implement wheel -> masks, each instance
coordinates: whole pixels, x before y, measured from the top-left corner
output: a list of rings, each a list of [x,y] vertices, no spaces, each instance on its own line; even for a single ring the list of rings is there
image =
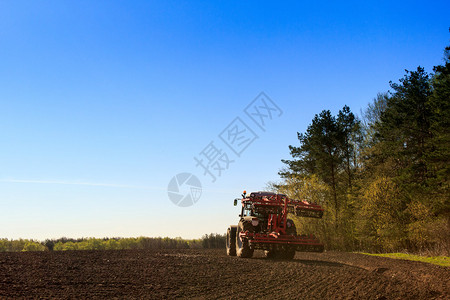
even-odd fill
[[[236,236],[236,255],[242,258],[251,258],[253,255],[254,250],[250,248],[248,240],[246,238],[242,239],[241,240],[240,233],[240,232],[244,232],[246,231],[253,232],[253,227],[250,223],[246,222],[240,221],[237,227]]]
[[[236,256],[236,236],[237,226],[235,225],[231,225],[227,230],[226,247],[227,255],[230,256]]]
[[[295,256],[296,252],[295,249],[286,249],[288,250],[284,250],[282,254],[282,258],[285,259],[292,260]]]
[[[281,254],[281,258],[291,260],[295,257],[296,252],[295,248],[291,247],[287,247]],[[289,224],[287,228],[286,229],[286,234],[296,236],[297,234],[295,223],[291,219],[287,219],[287,224]]]

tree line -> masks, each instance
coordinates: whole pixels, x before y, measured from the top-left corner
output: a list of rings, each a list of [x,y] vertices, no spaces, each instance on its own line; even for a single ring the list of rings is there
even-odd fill
[[[119,250],[142,249],[188,249],[211,248],[225,248],[226,235],[222,234],[206,234],[199,239],[189,239],[162,237],[153,238],[149,237],[125,238],[84,238],[74,239],[70,238],[48,239],[42,242],[36,240],[22,239],[14,240],[4,239],[0,239],[0,252],[31,251],[55,251],[78,250]]]
[[[304,133],[298,133],[299,145],[289,146],[291,158],[281,161],[286,165],[279,173],[282,179],[280,183],[268,183],[271,189],[284,193],[291,197],[322,204],[326,210],[322,220],[295,219],[297,226],[307,233],[315,233],[324,241],[328,249],[379,251],[400,251],[431,252],[448,255],[450,250],[450,195],[449,191],[450,151],[450,46],[444,50],[444,64],[435,66],[431,75],[420,67],[413,71],[406,70],[405,76],[397,82],[390,82],[391,91],[378,94],[359,116],[355,115],[348,106],[344,106],[335,116],[328,109],[316,114]]]

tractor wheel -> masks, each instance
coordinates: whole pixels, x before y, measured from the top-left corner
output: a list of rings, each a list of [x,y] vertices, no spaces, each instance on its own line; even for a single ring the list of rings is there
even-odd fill
[[[246,231],[253,232],[253,227],[250,223],[246,222],[240,221],[237,227],[236,236],[236,255],[242,258],[251,258],[253,255],[254,250],[250,248],[249,243],[247,239],[241,239],[240,237],[240,233]]]
[[[229,256],[236,256],[236,236],[237,226],[235,225],[231,225],[227,230],[226,248],[228,257]]]

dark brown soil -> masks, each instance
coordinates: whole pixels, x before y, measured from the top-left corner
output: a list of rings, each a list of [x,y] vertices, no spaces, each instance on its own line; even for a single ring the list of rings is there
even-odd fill
[[[450,268],[436,266],[424,263],[366,256],[358,254],[334,252],[320,253],[297,253],[295,259],[290,261],[264,259],[260,252],[255,252],[255,259],[245,259],[225,256],[225,250],[153,250],[95,251],[0,253],[0,298],[134,298],[149,298],[153,299],[170,298],[217,298],[240,299],[244,298],[297,299],[450,299]]]

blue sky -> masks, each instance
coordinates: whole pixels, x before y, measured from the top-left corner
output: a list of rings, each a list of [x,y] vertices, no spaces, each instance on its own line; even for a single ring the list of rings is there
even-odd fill
[[[297,143],[296,131],[304,132],[315,113],[329,108],[335,115],[346,103],[356,114],[380,92],[389,90],[389,80],[396,81],[404,75],[404,69],[415,69],[419,64],[431,72],[432,66],[442,63],[443,48],[449,44],[450,8],[448,1],[362,2],[327,2],[293,1],[282,4],[260,1],[158,1],[0,1],[0,237],[36,239],[91,236],[164,236],[194,238],[210,232],[224,233],[227,226],[237,221],[238,210],[231,202],[244,190],[262,190],[267,182],[278,180],[277,172],[282,166],[281,159],[289,157],[288,145]],[[203,191],[200,200],[191,207],[178,207],[168,199],[167,186],[172,177],[181,172],[193,173],[202,181]],[[195,165],[194,159],[212,140],[235,161],[214,183]],[[238,158],[217,137],[237,116],[253,128],[258,137]],[[263,90],[283,111],[282,115],[268,123],[264,133],[242,111]]]

